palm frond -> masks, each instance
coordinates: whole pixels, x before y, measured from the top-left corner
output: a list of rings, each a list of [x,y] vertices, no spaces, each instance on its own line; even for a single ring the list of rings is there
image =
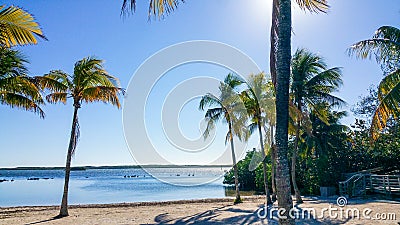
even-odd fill
[[[400,111],[399,107],[400,101],[400,69],[398,69],[391,73],[382,80],[379,85],[378,90],[378,97],[380,102],[373,116],[370,131],[371,135],[374,140],[379,136],[378,132],[385,128],[388,120],[392,115],[397,119],[400,115]]]
[[[307,10],[314,13],[318,13],[320,12],[327,13],[329,9],[329,6],[327,1],[325,0],[296,0],[297,3],[302,10]]]
[[[208,93],[202,97],[200,101],[199,108],[199,110],[205,110],[206,107],[217,106],[222,106],[222,105],[221,101],[217,97],[210,93]]]
[[[62,71],[58,70],[53,70],[55,71],[50,71],[50,73],[46,74],[43,76],[38,76],[34,77],[35,82],[37,83],[39,87],[43,89],[47,89],[52,92],[67,92],[72,89],[73,89],[73,85],[71,81],[68,79],[68,75]]]
[[[391,60],[400,60],[400,30],[397,28],[389,26],[381,26],[375,33],[371,39],[364,40],[356,43],[351,46],[348,50],[350,56],[354,55],[358,58],[370,58],[375,55],[377,62],[387,62]]]
[[[245,82],[244,80],[235,74],[229,73],[225,78],[223,84],[227,85],[228,86],[232,89],[234,89]]]
[[[71,155],[74,156],[76,151],[77,144],[79,140],[80,136],[80,126],[78,116],[77,116],[75,121],[74,122],[76,126],[75,130],[75,134],[74,134],[72,139],[70,140],[72,145],[70,146],[71,148]]]
[[[1,90],[0,91],[0,103],[8,105],[12,108],[16,107],[19,108],[39,114],[40,117],[44,119],[45,115],[44,111],[40,108],[38,103],[27,97],[18,93],[12,93]]]
[[[325,86],[326,85],[330,85],[336,88],[337,89],[332,91],[335,91],[343,84],[341,68],[337,67],[335,67],[323,71],[319,73],[310,79],[306,84],[307,86],[312,87],[316,85],[321,85]]]
[[[182,0],[150,0],[149,3],[148,14],[149,18],[153,15],[159,19],[175,10],[181,2],[183,3],[186,1]],[[121,15],[125,15],[130,12],[134,12],[136,8],[136,0],[123,0],[123,2],[121,10]]]
[[[225,137],[225,146],[229,141],[230,143],[230,137],[231,133],[228,131]]]
[[[20,8],[13,6],[5,7],[4,5],[0,7],[0,45],[7,47],[11,47],[17,45],[37,44],[37,37],[47,40],[39,26],[32,15]]]
[[[94,87],[85,88],[81,93],[82,93],[82,97],[81,99],[87,103],[95,102],[99,102],[110,103],[120,109],[121,105],[119,101],[118,94],[124,90],[121,88],[116,87],[100,86],[96,86]]]
[[[208,137],[209,137],[210,132],[215,129],[215,122],[213,120],[209,119],[206,118],[206,128],[203,133],[202,135],[203,135],[204,140]]]
[[[252,134],[256,131],[257,131],[258,127],[258,124],[255,122],[253,122],[249,124],[248,127],[249,133]]]
[[[54,92],[56,93],[51,93],[47,95],[46,96],[46,100],[50,103],[54,104],[55,103],[61,102],[65,104],[67,103],[67,93],[63,92],[65,93],[59,92]]]
[[[0,78],[15,76],[22,76],[27,74],[28,72],[28,68],[24,65],[29,63],[25,56],[20,52],[20,51],[7,48],[0,48]]]

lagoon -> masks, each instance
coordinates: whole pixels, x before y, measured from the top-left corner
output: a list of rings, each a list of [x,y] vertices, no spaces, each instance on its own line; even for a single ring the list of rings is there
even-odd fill
[[[225,187],[222,182],[224,172],[230,169],[227,167],[187,167],[183,168],[137,168],[111,169],[91,169],[71,171],[69,195],[69,204],[99,204],[133,202],[165,201],[210,198],[218,198],[225,197]],[[21,206],[58,205],[61,201],[64,179],[64,171],[60,169],[52,170],[0,170],[0,180],[5,179],[9,181],[0,182],[0,207]]]

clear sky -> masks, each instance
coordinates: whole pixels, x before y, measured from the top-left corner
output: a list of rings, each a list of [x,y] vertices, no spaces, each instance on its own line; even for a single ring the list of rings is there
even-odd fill
[[[75,62],[84,57],[93,55],[105,60],[105,66],[108,71],[119,78],[123,87],[127,87],[132,75],[141,63],[157,51],[170,45],[189,40],[212,40],[226,43],[239,49],[251,57],[263,71],[269,72],[269,35],[271,12],[271,0],[188,0],[170,15],[161,20],[147,21],[147,1],[138,1],[137,13],[124,19],[120,17],[121,0],[92,0],[78,1],[62,0],[52,1],[38,0],[32,1],[14,0],[0,1],[0,5],[17,5],[32,13],[40,24],[44,33],[50,41],[39,41],[39,45],[19,47],[30,61],[29,69],[31,75],[42,75],[53,69],[60,69],[71,74]],[[300,46],[323,55],[329,66],[343,66],[344,84],[338,95],[347,101],[350,107],[356,103],[359,96],[367,93],[367,88],[372,84],[377,84],[383,76],[379,66],[372,60],[358,60],[347,56],[346,49],[357,41],[371,37],[376,29],[384,24],[400,27],[400,5],[398,0],[337,0],[329,2],[332,7],[327,15],[322,14],[316,15],[302,12],[297,6],[293,6],[293,34],[292,41],[293,51]],[[0,139],[0,167],[29,166],[63,166],[69,139],[72,115],[72,103],[43,106],[47,117],[43,120],[32,113],[0,105],[0,121],[2,128]],[[81,137],[72,165],[126,165],[134,163],[124,139],[122,124],[122,111],[108,105],[99,103],[83,106],[79,113]],[[198,125],[203,113],[197,111],[197,104],[196,100],[186,105],[181,114],[181,127],[189,136],[198,134]],[[220,79],[227,74],[227,69],[195,66],[188,71],[196,71],[198,75],[214,76]],[[168,85],[163,86],[161,82],[155,93],[168,92]],[[349,124],[354,121],[351,116],[342,122]],[[220,147],[224,146],[224,140],[220,140]],[[170,73],[179,73],[179,69]],[[161,140],[157,144],[164,144]]]

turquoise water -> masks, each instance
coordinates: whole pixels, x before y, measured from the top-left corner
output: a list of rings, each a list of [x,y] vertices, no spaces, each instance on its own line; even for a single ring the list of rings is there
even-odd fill
[[[151,175],[142,169],[91,169],[80,171],[71,171],[70,187],[69,192],[69,204],[85,204],[108,203],[180,200],[188,199],[217,198],[225,197],[225,189],[222,183],[223,179],[222,175],[227,168],[220,168],[158,168],[150,169]],[[13,181],[0,182],[0,207],[11,206],[57,205],[61,202],[63,188],[64,174],[64,170],[0,170],[0,180],[4,179]],[[27,180],[30,178],[39,178],[39,180]],[[160,179],[167,182],[170,183],[161,182]],[[174,183],[179,185],[168,184]]]

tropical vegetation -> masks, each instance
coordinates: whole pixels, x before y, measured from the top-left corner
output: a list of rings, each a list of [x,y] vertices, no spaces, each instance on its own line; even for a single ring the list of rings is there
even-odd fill
[[[299,203],[303,202],[300,193],[296,180],[296,163],[298,151],[298,147],[300,143],[301,127],[306,128],[302,130],[307,130],[307,126],[308,112],[312,111],[314,116],[318,116],[318,118],[328,124],[327,111],[326,103],[332,106],[341,105],[345,102],[331,93],[337,91],[339,87],[342,84],[341,71],[339,67],[329,68],[321,57],[304,49],[298,49],[292,58],[291,69],[291,86],[290,91],[292,103],[296,108],[299,115],[293,119],[295,130],[295,137],[291,160],[291,172],[292,184],[295,192],[296,200]]]
[[[391,117],[398,118],[400,114],[400,110],[399,106],[400,100],[400,93],[399,89],[400,85],[400,29],[390,26],[381,26],[375,33],[371,39],[360,41],[351,46],[349,50],[350,55],[355,55],[360,58],[371,58],[375,56],[376,61],[381,64],[382,69],[384,72],[385,76],[378,86],[377,94],[378,98],[378,104],[372,118],[370,130],[372,138],[376,139],[379,134],[386,126]]]

